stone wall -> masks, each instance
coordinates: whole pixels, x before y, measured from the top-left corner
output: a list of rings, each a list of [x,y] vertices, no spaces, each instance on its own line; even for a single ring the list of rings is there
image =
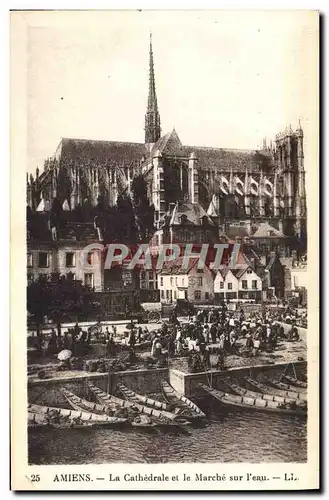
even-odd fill
[[[223,371],[218,371],[195,373],[191,374],[183,373],[177,370],[170,370],[169,377],[170,383],[179,393],[183,394],[187,397],[197,397],[202,395],[203,391],[198,386],[199,382],[211,386],[215,388],[219,386],[222,378],[229,377],[242,377],[249,376],[256,377],[261,374],[266,374],[270,378],[280,376],[287,366],[287,362],[282,364],[270,365],[262,365],[244,368],[233,368]],[[302,361],[300,362],[295,362],[294,365],[298,377],[306,373],[307,367],[307,361]],[[290,367],[287,372],[287,373],[291,374],[292,372]]]
[[[169,380],[167,367],[166,369],[142,370],[134,370],[114,373],[109,376],[108,374],[91,374],[81,375],[67,379],[58,377],[53,379],[28,381],[28,399],[30,403],[51,406],[59,406],[63,404],[67,405],[66,401],[61,393],[60,388],[65,388],[82,397],[88,397],[88,389],[87,380],[89,380],[94,384],[104,390],[112,393],[115,391],[117,383],[120,382],[124,384],[129,388],[141,394],[156,393],[161,391],[160,382],[163,379]]]

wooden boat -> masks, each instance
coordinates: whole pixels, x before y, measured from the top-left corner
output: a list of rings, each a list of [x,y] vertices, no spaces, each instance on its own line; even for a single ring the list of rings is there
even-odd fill
[[[37,413],[45,415],[50,415],[52,414],[57,415],[60,417],[69,417],[73,419],[77,419],[83,422],[94,422],[92,423],[106,422],[107,424],[116,425],[122,424],[127,422],[127,419],[123,418],[113,417],[105,415],[101,415],[84,411],[78,410],[73,410],[61,408],[44,406],[33,404],[28,404],[28,413]]]
[[[205,419],[206,415],[202,411],[197,405],[184,396],[179,394],[173,388],[167,381],[163,380],[161,383],[161,387],[165,398],[169,404],[175,405],[178,410],[182,410],[185,412],[184,415],[186,418],[199,419]]]
[[[275,388],[280,389],[286,391],[291,391],[299,393],[305,393],[306,392],[304,388],[299,387],[284,383],[276,379],[273,379],[273,380],[265,378],[266,383],[268,383]]]
[[[158,409],[168,411],[170,411],[170,408],[168,404],[152,399],[142,395],[136,393],[130,389],[125,386],[124,384],[119,383],[118,382],[117,387],[122,393],[128,401],[133,401],[140,404],[141,403],[147,406]]]
[[[66,389],[62,388],[60,390],[63,395],[72,408],[78,411],[85,411],[97,414],[104,415],[108,415],[110,410],[108,406],[95,403],[91,402],[79,397],[70,391]]]
[[[305,401],[307,400],[307,395],[304,393],[298,393],[294,391],[288,391],[274,388],[264,384],[250,377],[244,377],[245,381],[258,390],[259,392],[269,394],[295,399],[299,399]]]
[[[285,404],[260,398],[256,398],[245,396],[235,395],[211,388],[203,384],[198,384],[202,389],[224,405],[232,407],[236,407],[242,409],[249,409],[273,412],[280,414],[286,414],[306,416],[308,412],[293,405]]]
[[[282,376],[283,380],[295,387],[299,387],[302,388],[307,389],[307,383],[297,379],[295,379],[291,376],[287,375]]]
[[[181,418],[173,413],[148,407],[134,402],[121,400],[121,399],[106,393],[106,392],[95,386],[92,383],[88,382],[88,386],[91,391],[99,402],[102,404],[108,404],[110,405],[117,401],[124,403],[127,408],[132,407],[136,407],[140,412],[145,414],[151,417],[154,417],[162,421],[163,425],[165,423],[169,424],[171,422],[178,426],[185,425],[188,423],[186,419]]]
[[[28,412],[28,427],[31,428],[49,427],[52,428],[71,428],[78,429],[83,428],[98,427],[109,427],[113,426],[107,422],[102,422],[98,421],[96,422],[84,421],[79,421],[79,423],[70,418],[64,419],[59,423],[53,422],[48,418],[46,414],[36,413],[32,412]]]
[[[293,403],[298,407],[305,409],[307,404],[305,401],[301,401],[296,399],[283,397],[281,396],[270,394],[265,394],[254,391],[249,390],[238,385],[234,383],[229,379],[224,380],[226,386],[234,393],[243,396],[251,397],[256,398],[260,398],[265,400],[272,401],[285,404],[288,403],[290,404]]]
[[[82,411],[92,411],[97,414],[106,415],[110,411],[115,411],[118,407],[114,408],[113,406],[109,407],[108,405],[104,404],[99,404],[91,402],[79,397],[70,391],[66,389],[61,389],[62,393],[68,402],[75,410]],[[126,419],[128,424],[129,422],[131,426],[145,429],[146,428],[151,428],[158,427],[157,422],[148,417],[138,414],[133,420]],[[133,408],[133,405],[128,408]]]

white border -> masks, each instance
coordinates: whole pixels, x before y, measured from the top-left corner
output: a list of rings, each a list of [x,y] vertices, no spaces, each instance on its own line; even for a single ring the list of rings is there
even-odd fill
[[[8,22],[8,9],[44,9],[46,3],[39,0],[32,2],[22,1],[2,2],[0,7],[1,17],[0,32],[1,42],[0,56],[3,68],[2,75],[8,74],[8,41],[9,37]],[[247,6],[243,1],[225,1],[181,2],[168,0],[164,2],[158,1],[156,8],[193,8],[264,9],[264,2],[259,1],[249,2]],[[9,186],[9,164],[8,135],[5,133],[9,124],[8,94],[9,94],[8,78],[1,78],[1,85],[4,97],[1,115],[3,121],[2,136],[2,187]],[[65,0],[59,0],[55,2],[47,1],[47,8],[58,9],[85,9],[136,8],[136,3],[129,1],[107,1],[95,0],[93,2]],[[327,10],[327,2],[323,1],[314,2],[303,0],[297,2],[289,0],[279,1],[269,1],[265,4],[267,9],[308,9],[319,10],[323,12]],[[7,329],[3,320],[8,317],[8,299],[7,276],[9,284],[9,268],[6,264],[8,260],[8,249],[2,245],[0,250],[3,264],[2,269],[2,278],[6,278],[2,279],[1,296],[1,304],[4,308],[2,314],[3,336]],[[9,234],[8,213],[9,201],[8,190],[4,191],[0,197],[0,201],[3,205],[1,214],[3,214],[1,222],[2,240],[5,233]],[[7,363],[3,361],[1,367],[3,371],[2,378],[5,386],[2,392],[2,399],[8,400],[8,386],[6,374],[8,374],[8,359],[6,355]],[[8,491],[9,481],[5,474],[1,474],[1,492],[5,498]],[[155,7],[153,1],[138,1],[138,7],[144,9]],[[4,454],[2,464],[8,464],[8,447],[1,445],[1,450]],[[6,423],[7,411],[1,411],[2,428],[6,430]],[[327,174],[323,179],[325,183],[325,193],[329,192],[329,178]],[[324,40],[326,46],[322,48],[328,56],[328,38]],[[323,159],[323,173],[328,169],[324,155]],[[322,69],[326,83],[327,81],[327,67]],[[322,137],[323,145],[328,141],[328,133]],[[324,218],[328,213],[328,207],[326,202]],[[327,102],[326,106],[324,120],[327,115]],[[327,235],[325,231],[325,239],[327,244]],[[3,436],[8,435],[3,431]],[[67,496],[62,494],[62,499]],[[326,268],[326,279],[328,272]]]

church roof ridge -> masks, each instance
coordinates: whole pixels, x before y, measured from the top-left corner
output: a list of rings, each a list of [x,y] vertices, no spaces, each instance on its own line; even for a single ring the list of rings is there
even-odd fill
[[[215,152],[220,151],[225,152],[225,151],[229,152],[233,152],[249,154],[255,154],[257,151],[257,149],[248,149],[230,148],[214,146],[209,146],[189,145],[183,145],[183,148],[188,148],[200,150],[209,151],[210,150]]]
[[[115,144],[126,144],[137,145],[141,145],[145,146],[144,142],[128,141],[121,141],[117,140],[111,141],[113,140],[97,139],[91,139],[72,137],[61,137],[61,142],[73,141],[76,142],[94,142],[98,143]]]

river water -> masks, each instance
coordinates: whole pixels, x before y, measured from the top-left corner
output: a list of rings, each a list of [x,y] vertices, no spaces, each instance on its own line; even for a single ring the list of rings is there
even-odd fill
[[[305,419],[293,416],[249,411],[235,411],[224,415],[217,413],[211,415],[210,424],[202,428],[193,428],[182,434],[160,432],[152,433],[140,431],[104,429],[53,429],[49,428],[29,429],[29,464],[86,464],[131,463],[210,462],[248,462],[252,463],[277,462],[307,462],[307,428]]]

